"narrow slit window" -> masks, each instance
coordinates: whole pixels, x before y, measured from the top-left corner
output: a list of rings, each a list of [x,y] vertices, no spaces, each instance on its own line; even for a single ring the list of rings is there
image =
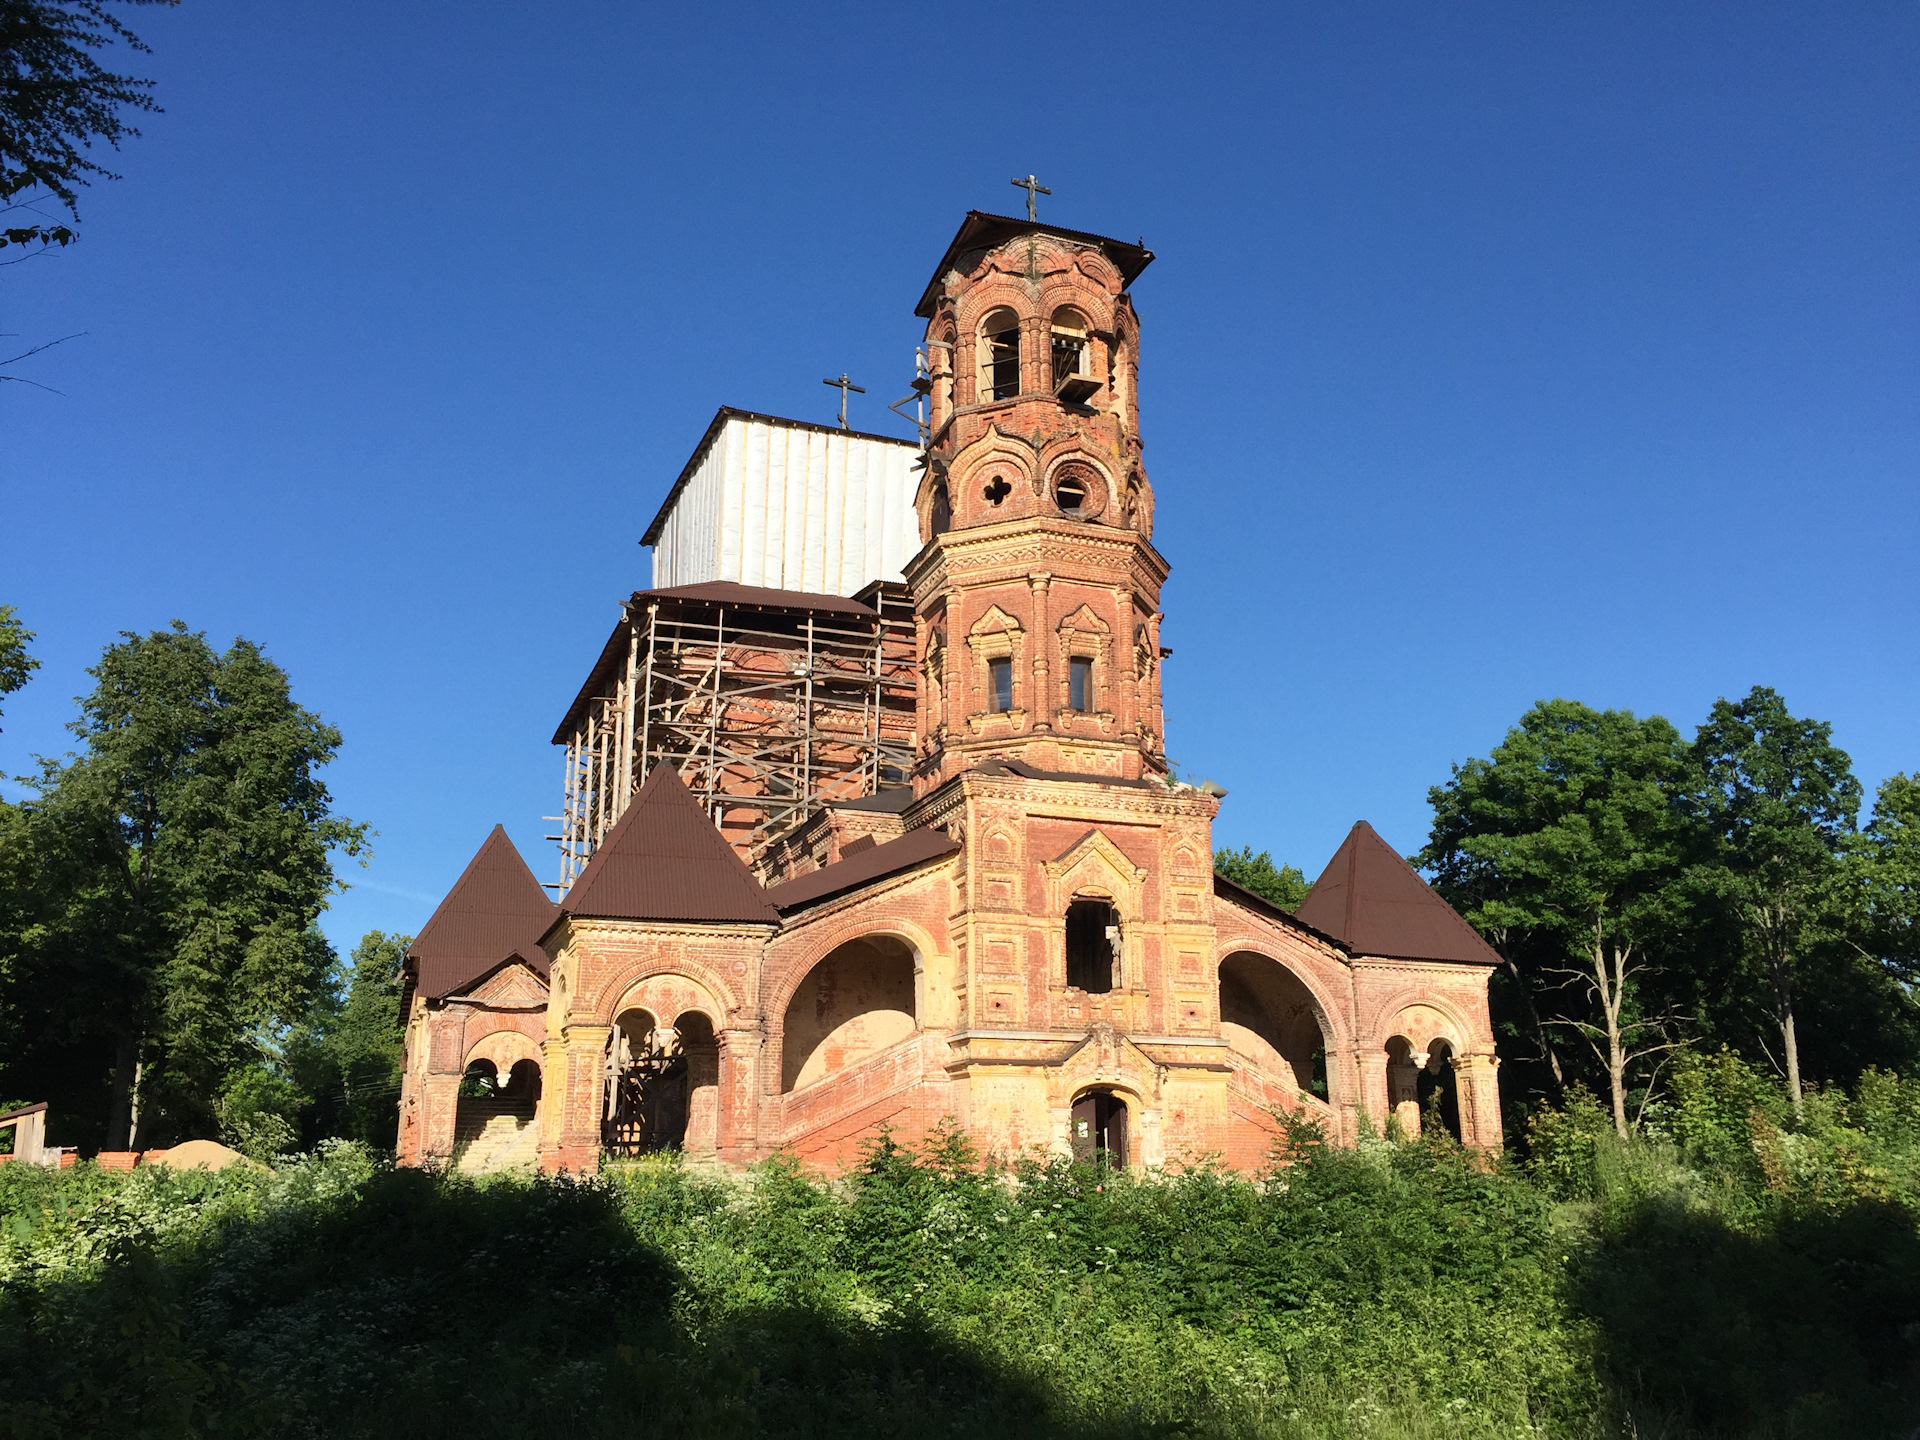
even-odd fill
[[[1074,711],[1085,713],[1092,710],[1091,698],[1092,659],[1078,656],[1070,658],[1069,669],[1069,708]]]
[[[1003,713],[1012,710],[1012,662],[1010,658],[999,658],[988,661],[990,698],[990,709],[996,713]]]

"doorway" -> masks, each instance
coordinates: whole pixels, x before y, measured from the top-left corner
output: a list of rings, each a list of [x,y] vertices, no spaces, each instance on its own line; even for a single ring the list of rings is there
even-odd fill
[[[1102,1163],[1111,1169],[1124,1169],[1128,1162],[1128,1107],[1121,1097],[1108,1090],[1100,1089],[1087,1092],[1073,1102],[1068,1133],[1075,1158]]]

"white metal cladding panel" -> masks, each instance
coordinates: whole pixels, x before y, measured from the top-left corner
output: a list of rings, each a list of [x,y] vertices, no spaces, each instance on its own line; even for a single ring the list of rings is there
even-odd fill
[[[733,415],[678,498],[664,525],[654,554],[653,585],[662,586],[726,580],[749,585],[849,595],[876,579],[900,580],[905,562],[919,549],[917,518],[913,510],[916,452],[910,447]]]

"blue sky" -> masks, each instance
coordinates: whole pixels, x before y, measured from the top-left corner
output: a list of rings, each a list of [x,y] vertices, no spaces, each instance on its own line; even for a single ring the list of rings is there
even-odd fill
[[[907,388],[917,295],[966,208],[1016,209],[1008,177],[1033,171],[1054,190],[1042,217],[1147,243],[1160,257],[1134,287],[1143,322],[1142,416],[1167,586],[1169,752],[1230,790],[1216,833],[1316,872],[1358,817],[1408,851],[1426,836],[1426,791],[1545,696],[1664,714],[1689,731],[1716,697],[1772,684],[1797,712],[1831,720],[1866,782],[1920,766],[1920,166],[1920,11],[1909,5],[1417,5],[972,8],[186,2],[173,13],[134,12],[165,107],[83,202],[84,241],[60,257],[0,271],[0,327],[24,344],[84,331],[23,371],[61,394],[0,384],[0,593],[36,631],[44,669],[4,710],[0,770],[61,749],[86,668],[117,632],[169,622],[260,642],[347,740],[328,778],[342,812],[377,828],[376,857],[324,921],[342,945],[369,928],[415,930],[497,819],[547,879],[561,765],[548,737],[629,592],[648,575],[638,537],[719,403],[828,421],[827,374],[852,373],[855,424],[893,430],[880,403]]]

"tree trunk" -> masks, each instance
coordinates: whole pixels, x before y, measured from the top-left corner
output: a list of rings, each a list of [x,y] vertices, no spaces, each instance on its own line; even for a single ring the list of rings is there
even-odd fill
[[[1607,949],[1600,921],[1596,920],[1592,956],[1597,990],[1601,1001],[1607,1040],[1607,1064],[1612,1112],[1617,1135],[1623,1140],[1629,1135],[1624,1096],[1626,1060],[1620,1025],[1620,1014],[1623,1000],[1625,955],[1616,945],[1612,969],[1609,973]]]
[[[1780,987],[1779,1016],[1781,1026],[1789,1092],[1796,1122],[1803,1118],[1803,1098],[1791,985],[1789,981]]]
[[[134,1098],[138,1061],[138,1043],[132,1035],[121,1035],[116,1044],[114,1069],[111,1083],[109,1116],[104,1148],[111,1151],[122,1151],[130,1148],[134,1111]]]
[[[1529,986],[1517,963],[1509,958],[1504,964],[1526,1007],[1527,1015],[1534,1032],[1535,1041],[1549,1066],[1556,1092],[1564,1093],[1565,1079],[1561,1064],[1548,1036],[1547,1028],[1540,1016]]]

